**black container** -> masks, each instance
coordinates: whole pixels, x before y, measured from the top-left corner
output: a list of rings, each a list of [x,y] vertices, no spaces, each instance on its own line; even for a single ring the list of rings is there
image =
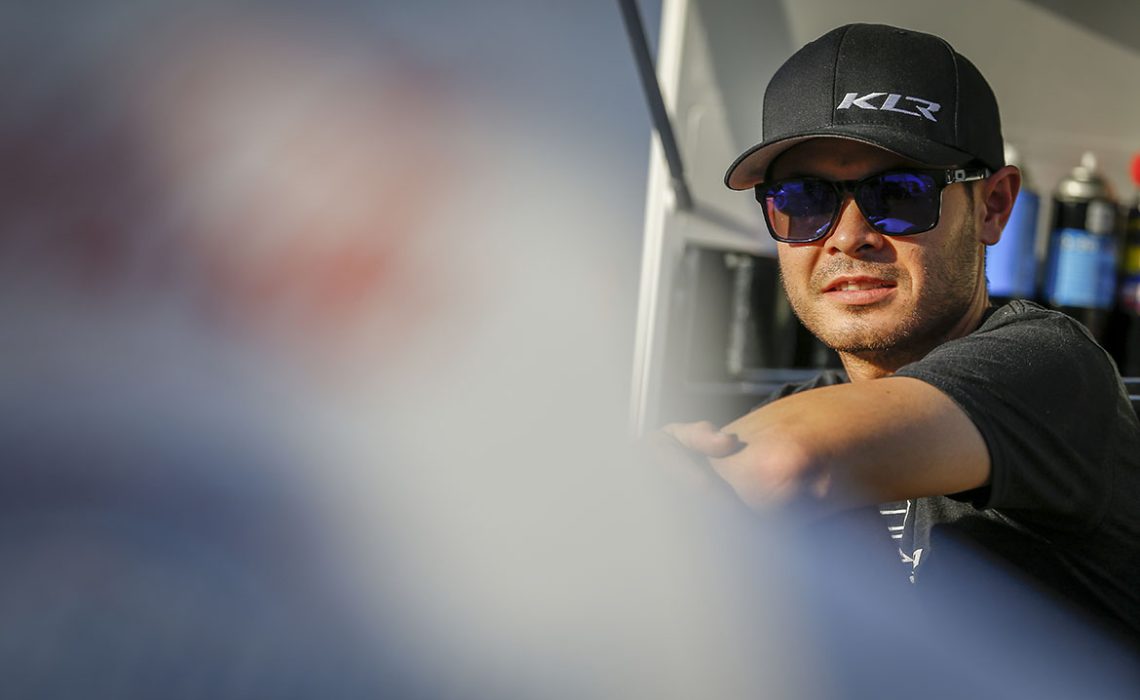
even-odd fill
[[[1116,306],[1107,338],[1108,348],[1116,360],[1122,373],[1129,376],[1140,376],[1140,191],[1128,212],[1123,243],[1121,250],[1121,261]]]
[[[1046,262],[1042,297],[1047,304],[1072,316],[1087,326],[1098,340],[1104,341],[1110,315],[1115,304],[1119,232],[1119,219],[1116,201],[1106,180],[1097,172],[1095,157],[1087,152],[1077,167],[1059,183],[1054,193],[1052,223]]]

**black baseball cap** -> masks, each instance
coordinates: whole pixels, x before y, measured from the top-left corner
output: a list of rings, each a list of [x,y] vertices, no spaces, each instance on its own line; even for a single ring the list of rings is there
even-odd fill
[[[976,67],[940,37],[885,25],[851,24],[834,29],[797,51],[780,67],[767,86],[763,106],[763,141],[741,154],[725,173],[725,185],[740,191],[763,181],[771,162],[783,151],[810,138],[827,137],[850,139],[881,147],[924,165],[946,167],[980,163],[994,172],[1005,164],[998,107],[993,92]]]

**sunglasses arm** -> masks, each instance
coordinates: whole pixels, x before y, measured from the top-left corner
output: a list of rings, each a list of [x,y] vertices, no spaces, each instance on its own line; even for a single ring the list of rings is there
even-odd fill
[[[963,182],[968,182],[986,179],[992,174],[990,170],[986,168],[978,169],[953,169],[945,171],[945,184],[948,185]]]

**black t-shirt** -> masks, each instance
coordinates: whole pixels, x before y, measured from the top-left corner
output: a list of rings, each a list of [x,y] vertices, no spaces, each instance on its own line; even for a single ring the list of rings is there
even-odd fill
[[[1081,325],[1064,315],[1022,300],[993,309],[976,332],[946,343],[895,373],[925,381],[945,393],[972,419],[985,441],[992,461],[989,485],[969,492],[882,505],[881,509],[918,586],[954,580],[949,545],[940,563],[940,543],[964,540],[981,548],[1089,611],[1122,624],[1133,634],[1140,635],[1140,425],[1113,362]],[[843,380],[829,373],[804,385],[782,389],[773,398]]]

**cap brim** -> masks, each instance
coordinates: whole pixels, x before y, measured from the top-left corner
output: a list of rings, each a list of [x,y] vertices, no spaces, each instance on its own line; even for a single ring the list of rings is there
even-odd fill
[[[856,126],[847,126],[840,130],[827,130],[784,137],[757,144],[740,155],[726,171],[724,182],[730,189],[739,190],[748,189],[764,181],[769,166],[776,157],[799,143],[818,138],[831,138],[857,141],[881,148],[920,164],[935,167],[948,167],[962,165],[976,158],[962,151],[918,137],[911,133],[892,130],[879,126],[860,128]]]

